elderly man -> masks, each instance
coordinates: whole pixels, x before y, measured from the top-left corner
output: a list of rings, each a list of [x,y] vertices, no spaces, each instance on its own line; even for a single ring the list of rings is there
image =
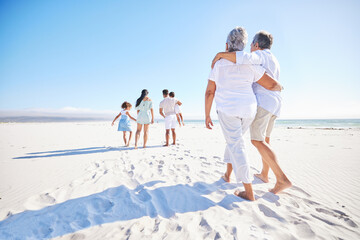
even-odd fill
[[[270,145],[270,136],[276,119],[280,114],[281,105],[282,99],[279,91],[270,91],[255,82],[253,85],[254,92],[256,96],[258,105],[257,109],[257,113],[253,122],[250,128],[251,138],[251,142],[258,150],[262,157],[263,167],[262,172],[254,175],[264,182],[269,182],[268,177],[269,167],[273,170],[277,181],[274,187],[270,191],[275,194],[279,193],[283,190],[292,186],[291,183],[280,167],[275,154]],[[280,72],[280,67],[277,60],[270,50],[273,42],[273,38],[271,34],[265,31],[259,31],[254,37],[251,46],[251,54],[242,51],[218,53],[212,63],[214,67],[215,62],[222,58],[238,64],[259,64],[264,67],[267,73],[272,77],[278,81]],[[230,173],[224,177],[230,178]]]
[[[252,179],[248,159],[245,150],[245,146],[243,136],[251,124],[256,114],[257,103],[256,98],[252,89],[252,84],[255,82],[270,90],[281,90],[281,86],[272,78],[265,73],[265,69],[258,65],[237,65],[225,59],[218,60],[210,74],[205,96],[205,104],[206,126],[209,130],[213,124],[210,115],[213,99],[215,98],[217,112],[219,121],[227,144],[225,149],[224,160],[227,164],[227,172],[234,170],[235,175],[238,183],[242,182],[246,191],[235,191],[235,195],[248,200],[255,200],[252,188]],[[226,51],[230,52],[243,51],[247,41],[247,34],[245,29],[241,27],[237,27],[228,34],[226,45]]]
[[[164,117],[165,121],[166,137],[166,144],[163,146],[169,146],[170,132],[170,128],[172,132],[173,144],[174,146],[176,143],[176,134],[175,130],[177,122],[176,114],[175,109],[176,104],[181,105],[183,104],[175,98],[170,98],[169,96],[169,92],[166,88],[162,91],[164,99],[164,100],[160,102],[159,111],[160,115]]]

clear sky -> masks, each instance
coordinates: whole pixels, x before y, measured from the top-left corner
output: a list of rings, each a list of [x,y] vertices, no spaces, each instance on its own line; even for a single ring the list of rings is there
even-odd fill
[[[272,50],[281,64],[280,80],[285,87],[282,118],[360,118],[360,82],[359,78],[360,32],[360,1],[222,1],[212,0],[196,1],[192,0],[172,1],[22,1],[2,0],[0,4],[0,110],[47,109],[91,109],[91,111],[120,110],[121,103],[126,100],[134,104],[142,89],[148,89],[157,113],[163,87],[175,91],[176,95],[184,104],[182,108],[185,118],[201,118],[204,114],[204,93],[212,59],[217,52],[224,50],[227,34],[236,26],[243,26],[248,30],[249,42],[258,30],[267,30],[275,36]],[[249,43],[245,51],[250,50]]]

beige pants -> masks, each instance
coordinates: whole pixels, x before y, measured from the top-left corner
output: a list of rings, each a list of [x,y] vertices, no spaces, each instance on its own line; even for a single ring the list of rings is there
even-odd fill
[[[258,106],[257,111],[257,113],[250,127],[250,130],[251,140],[261,141],[265,141],[265,137],[270,137],[270,135],[273,129],[276,118],[276,116],[264,109]]]

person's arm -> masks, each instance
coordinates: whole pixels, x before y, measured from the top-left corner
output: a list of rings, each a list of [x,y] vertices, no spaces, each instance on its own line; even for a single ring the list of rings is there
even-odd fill
[[[264,75],[257,81],[256,82],[260,85],[269,90],[274,91],[281,91],[283,88],[279,82],[278,82],[273,78],[266,73],[264,73]]]
[[[216,89],[216,85],[214,81],[209,80],[205,94],[205,115],[206,119],[205,120],[206,128],[211,129],[213,129],[210,127],[214,125],[213,124],[210,115],[212,105]]]
[[[235,52],[221,52],[217,54],[213,60],[212,64],[212,68],[213,68],[215,63],[222,58],[230,61],[237,64],[254,64],[259,65],[264,63],[265,59],[263,55],[262,55],[260,51],[257,51],[249,53],[242,51],[237,51]]]
[[[236,52],[219,52],[214,58],[212,62],[211,68],[214,68],[215,63],[219,60],[223,58],[224,59],[228,60],[234,63],[236,63]]]
[[[182,101],[181,103],[178,99],[176,103],[177,104],[180,106],[182,105]]]
[[[115,121],[121,116],[121,113],[119,113],[115,118],[112,123],[111,126],[113,126]]]
[[[155,123],[154,122],[154,115],[153,108],[150,109],[152,117],[151,124]]]
[[[163,112],[163,108],[160,108],[159,111],[160,115],[164,118],[165,118],[165,116]]]
[[[136,119],[132,117],[129,113],[130,112],[126,112],[126,113],[129,117],[131,119],[135,121],[136,121]]]

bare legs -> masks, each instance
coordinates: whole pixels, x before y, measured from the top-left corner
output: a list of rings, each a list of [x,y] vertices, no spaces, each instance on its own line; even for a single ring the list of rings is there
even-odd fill
[[[175,128],[173,128],[171,129],[172,133],[173,143],[171,144],[175,145],[176,143],[176,137]]]
[[[166,144],[163,146],[169,146],[170,131],[170,129],[166,129],[165,137],[166,139]]]
[[[277,180],[275,185],[273,189],[269,191],[275,194],[276,194],[287,188],[291,187],[293,185],[292,184],[286,176],[280,167],[278,163],[277,158],[274,152],[271,148],[268,142],[263,141],[261,141],[251,140],[252,144],[257,148],[262,157],[263,163],[265,163],[261,174],[260,175],[260,179],[264,179],[268,181],[268,177],[269,167],[271,168],[275,175]]]
[[[126,132],[125,130],[123,133],[123,139],[126,147],[127,144],[126,133]]]
[[[176,114],[176,117],[180,127],[181,127],[181,121],[179,115],[180,114]]]
[[[226,172],[222,177],[223,180],[227,182],[230,182],[230,176],[232,172],[233,168],[232,169],[232,165],[231,163],[227,163],[227,168]]]
[[[264,182],[267,183],[269,182],[268,175],[270,167],[269,166],[266,161],[265,161],[263,157],[262,159],[263,167],[261,173],[259,174],[254,174],[255,176]],[[266,143],[270,145],[270,138],[268,137],[266,137],[265,140]]]
[[[251,183],[243,183],[245,190],[246,191],[242,191],[236,190],[234,194],[239,197],[252,201],[256,200],[255,199],[253,192],[252,185]]]
[[[182,114],[183,113],[179,113],[180,118],[183,125],[184,127],[184,122]]]
[[[141,124],[137,124],[137,129],[135,137],[135,149],[137,149],[137,146],[138,140],[140,137],[140,135],[142,128],[143,125]],[[148,137],[148,134],[149,124],[144,124],[144,141],[143,146],[145,149],[147,141]]]
[[[147,141],[148,137],[148,134],[149,124],[144,124],[144,141],[143,146],[145,149]]]
[[[126,147],[128,147],[130,143],[132,136],[132,131],[130,131],[129,136],[129,138],[127,142],[126,136],[126,132],[124,130],[123,135],[123,139]]]
[[[166,144],[163,146],[169,146],[170,134],[170,129],[166,129],[165,137],[166,139]],[[175,128],[172,128],[171,131],[172,131],[172,135],[173,141],[172,145],[175,145],[176,143],[176,135]]]
[[[140,133],[142,129],[142,124],[139,124],[138,122],[137,126],[137,130],[135,136],[135,149],[137,149],[137,143],[140,136]]]

